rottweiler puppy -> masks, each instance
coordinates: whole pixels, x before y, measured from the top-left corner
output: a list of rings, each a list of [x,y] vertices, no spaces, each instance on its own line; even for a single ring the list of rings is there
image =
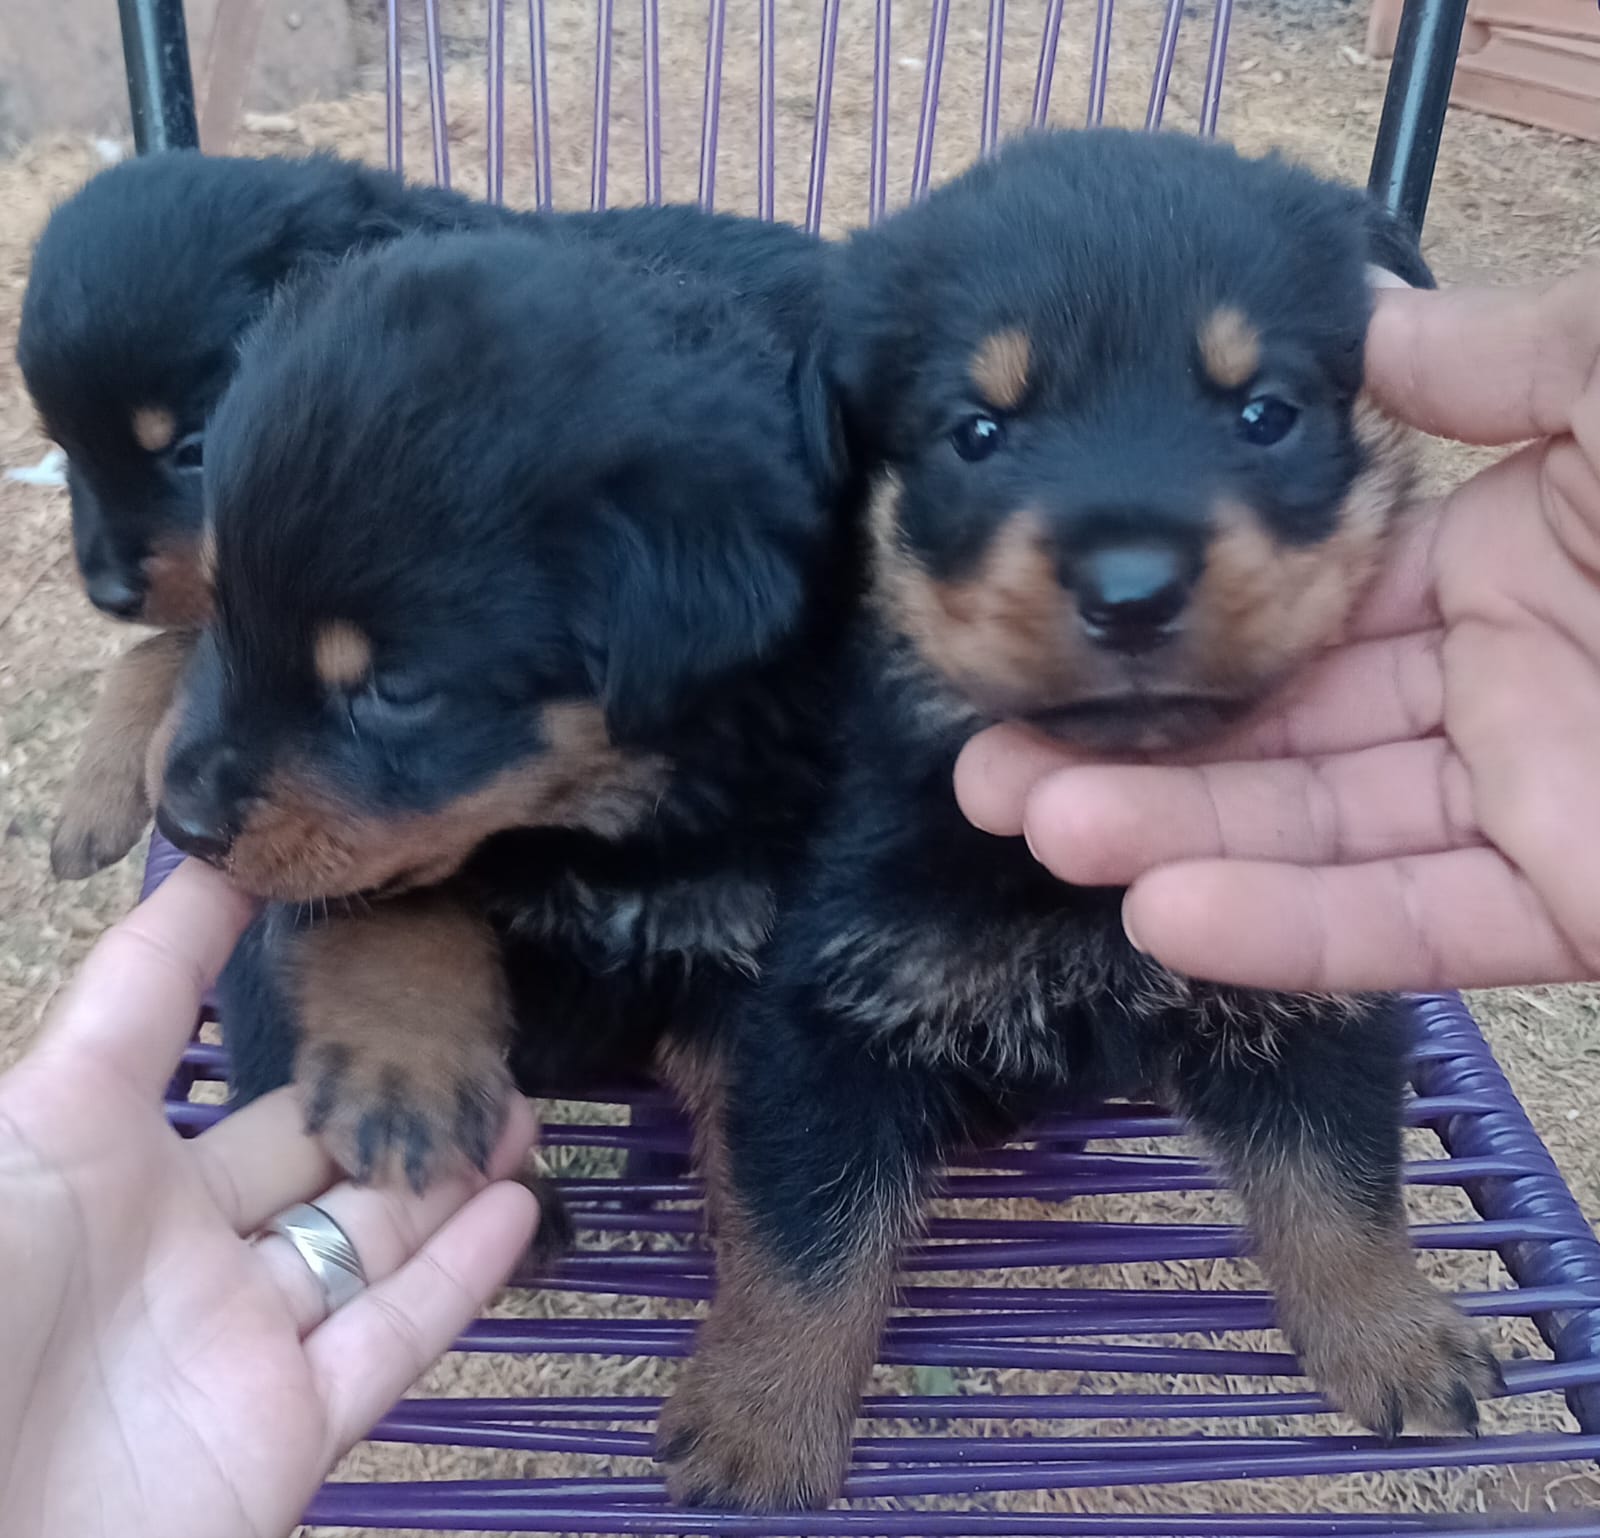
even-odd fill
[[[821,789],[822,704],[859,560],[828,461],[833,431],[813,364],[723,285],[647,270],[580,237],[468,234],[407,238],[288,291],[249,342],[209,430],[204,485],[214,548],[215,608],[151,749],[151,796],[164,834],[279,908],[244,955],[295,1018],[309,1119],[347,1169],[365,1180],[402,1174],[420,1189],[451,1160],[484,1161],[512,1081],[532,1087],[553,1061],[646,1065],[663,1030],[675,1084],[702,1097],[723,991],[752,968],[770,923],[778,874],[793,863]]]
[[[1400,1171],[1406,1016],[1392,997],[1287,997],[1171,976],[1128,944],[1117,891],[1062,886],[1021,845],[979,833],[960,816],[950,787],[957,750],[983,724],[1009,718],[1110,755],[1195,743],[1248,708],[1339,634],[1395,528],[1409,486],[1405,441],[1361,397],[1371,262],[1420,285],[1431,281],[1412,240],[1358,195],[1284,163],[1177,136],[1096,131],[1026,137],[847,245],[832,298],[829,352],[849,431],[873,475],[871,580],[843,707],[845,765],[794,897],[781,908],[762,977],[733,1027],[723,1087],[719,1287],[691,1368],[664,1412],[658,1446],[675,1496],[690,1503],[782,1508],[824,1502],[840,1488],[858,1397],[929,1178],[952,1152],[1014,1132],[1052,1095],[1155,1094],[1189,1118],[1240,1193],[1287,1332],[1312,1377],[1351,1415],[1388,1437],[1415,1422],[1469,1432],[1499,1373],[1477,1333],[1416,1269],[1403,1217]]]
[[[514,229],[535,233],[556,226],[600,241],[652,270],[714,276],[797,342],[814,331],[816,242],[792,228],[678,207],[563,214],[513,212],[325,154],[302,158],[220,158],[181,150],[124,162],[97,175],[54,212],[37,245],[22,312],[17,357],[45,430],[66,451],[75,555],[89,597],[104,613],[173,631],[135,646],[109,672],[52,840],[52,866],[62,879],[84,877],[125,856],[149,822],[141,775],[145,751],[185,656],[188,637],[209,613],[210,581],[202,524],[201,479],[208,421],[232,375],[241,339],[278,290],[329,262],[412,233]]]

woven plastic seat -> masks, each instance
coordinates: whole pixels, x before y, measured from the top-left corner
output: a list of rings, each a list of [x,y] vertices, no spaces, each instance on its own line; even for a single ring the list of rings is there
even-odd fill
[[[663,1096],[647,1087],[565,1104],[546,1121],[546,1139],[579,1229],[580,1252],[468,1331],[457,1351],[520,1357],[537,1383],[524,1398],[412,1397],[384,1419],[372,1441],[496,1456],[517,1478],[341,1479],[323,1489],[306,1520],[331,1526],[613,1534],[1115,1535],[1119,1538],[1293,1538],[1345,1534],[1600,1531],[1590,1513],[1458,1517],[1391,1511],[1356,1476],[1594,1460],[1600,1453],[1600,1246],[1460,999],[1418,997],[1409,1186],[1418,1247],[1448,1259],[1444,1280],[1473,1279],[1462,1305],[1499,1327],[1508,1398],[1540,1409],[1506,1433],[1492,1404],[1481,1439],[1375,1439],[1330,1416],[1273,1333],[1271,1295],[1238,1286],[1231,1263],[1244,1245],[1210,1173],[1159,1108],[1121,1105],[1049,1118],[1009,1148],[975,1154],[951,1170],[926,1238],[906,1259],[902,1293],[862,1415],[845,1503],[821,1513],[767,1517],[673,1510],[649,1458],[664,1361],[690,1352],[696,1309],[712,1292],[712,1259],[700,1229],[696,1181],[625,1177],[627,1151],[684,1152],[687,1133]],[[798,39],[816,60],[805,182],[780,186],[776,140],[785,104],[777,31],[799,3],[710,0],[695,136],[666,135],[659,0],[644,0],[624,58],[611,0],[597,0],[584,156],[562,155],[550,84],[553,21],[544,0],[527,0],[529,100],[510,121],[532,156],[508,155],[505,7],[489,0],[481,159],[464,166],[437,0],[421,5],[424,75],[409,76],[400,0],[389,0],[387,145],[392,163],[430,148],[435,177],[458,180],[498,198],[513,174],[540,205],[685,195],[827,229],[883,211],[1019,121],[1060,120],[1071,29],[1086,69],[1075,81],[1082,118],[1099,119],[1113,72],[1113,0],[1054,0],[1027,4],[1031,96],[1025,118],[1012,100],[1019,41],[1003,0],[988,0],[983,28],[952,32],[950,0],[924,0],[909,45],[886,0],[815,0]],[[1465,0],[1410,0],[1373,167],[1374,191],[1421,224]],[[139,147],[193,141],[193,115],[177,0],[122,0]],[[186,1134],[214,1121],[225,1050],[197,1040],[170,1092],[170,1118]],[[1185,15],[1182,0],[1161,0],[1150,37],[1147,126],[1161,124]],[[846,168],[828,159],[844,30],[871,44],[847,64],[867,163]],[[1205,132],[1217,123],[1232,0],[1214,0],[1200,81],[1184,108]],[[1266,1497],[1213,1510],[1154,1509],[1152,1488],[1282,1479]],[[941,91],[956,47],[982,56],[975,118],[956,126]],[[756,50],[753,91],[726,107],[723,63],[729,29],[743,29]],[[890,154],[890,83],[915,68],[915,140],[899,160]],[[583,1382],[581,1363],[609,1364],[600,1381],[643,1381],[644,1389],[582,1397],[548,1391],[549,1381]],[[638,147],[638,187],[620,194],[616,158],[623,140]],[[176,863],[160,839],[151,847],[147,889]],[[615,83],[626,74],[639,94],[619,108]],[[428,139],[407,138],[425,115]]]

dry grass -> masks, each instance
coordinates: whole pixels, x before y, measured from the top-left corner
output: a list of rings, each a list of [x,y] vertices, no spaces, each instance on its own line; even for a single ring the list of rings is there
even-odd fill
[[[100,666],[126,643],[126,633],[92,615],[78,593],[68,553],[64,494],[0,482],[0,964],[0,1063],[29,1040],[51,993],[105,922],[130,904],[137,873],[126,866],[75,888],[54,885],[45,858],[50,817]],[[1540,279],[1594,258],[1600,237],[1600,162],[1577,143],[1457,113],[1448,128],[1429,227],[1428,252],[1446,281]],[[1362,178],[1381,102],[1383,71],[1361,60],[1362,17],[1334,0],[1263,8],[1245,4],[1236,19],[1222,131],[1251,150],[1276,145],[1328,172]],[[1600,1501],[1600,1481],[1586,1471],[1530,1469],[1362,1479],[1184,1486],[1016,1499],[1019,1509],[1451,1511],[1568,1508]],[[1513,1081],[1586,1211],[1600,1213],[1600,1145],[1592,1135],[1594,1094],[1586,1071],[1600,1048],[1600,991],[1587,988],[1485,994],[1478,1010]],[[32,463],[44,451],[9,353],[31,237],[54,201],[97,167],[88,144],[36,143],[0,167],[0,338],[0,468]],[[646,1359],[451,1357],[428,1377],[427,1392],[487,1394],[652,1393],[667,1387],[672,1368]],[[841,23],[825,221],[835,231],[865,212],[873,7],[853,3]],[[587,198],[593,7],[580,0],[551,0],[550,15],[557,200],[568,205]],[[816,5],[779,0],[779,214],[803,213],[816,55]],[[695,189],[704,6],[665,5],[662,62],[668,197],[690,197]],[[754,7],[731,7],[718,185],[719,205],[749,210],[754,204]],[[934,172],[955,171],[975,151],[986,8],[979,0],[955,0]],[[383,152],[381,97],[367,93],[241,133],[237,148],[256,153],[324,145],[379,160]],[[458,185],[482,186],[484,99],[471,33],[478,6],[445,6],[451,36],[450,141]],[[636,7],[619,7],[610,162],[612,201],[632,201],[641,190],[640,57]],[[926,31],[926,1],[897,7],[892,69],[890,197],[907,187]],[[364,1446],[346,1472],[394,1477],[559,1472],[553,1458]],[[1129,0],[1120,8],[1109,114],[1123,123],[1140,120],[1158,8],[1151,0]],[[1020,124],[1031,96],[1038,2],[1012,4],[1004,125]],[[512,5],[509,198],[530,199],[525,45]],[[1073,6],[1056,78],[1056,116],[1074,122],[1081,112],[1089,7]],[[1204,1220],[1217,1201],[1201,1196],[1100,1200],[1074,1216]],[[1186,1287],[1253,1285],[1247,1269],[1221,1264],[1149,1268],[1096,1282]],[[1193,123],[1207,27],[1199,15],[1187,21],[1168,122]],[[1456,1288],[1504,1282],[1494,1259],[1456,1254],[1436,1261],[1442,1279]],[[429,166],[424,83],[410,74],[407,167],[424,174]],[[963,1374],[971,1392],[1061,1390],[1063,1374]],[[1565,1423],[1555,1401],[1520,1401],[1492,1416],[1494,1430],[1528,1429]],[[506,1306],[520,1313],[581,1314],[592,1300],[521,1294]],[[1458,477],[1473,461],[1441,448],[1429,466],[1440,480]],[[1532,1342],[1510,1329],[1499,1342],[1508,1353]],[[620,1299],[606,1308],[643,1313],[642,1303]],[[1460,1197],[1431,1195],[1429,1215]]]

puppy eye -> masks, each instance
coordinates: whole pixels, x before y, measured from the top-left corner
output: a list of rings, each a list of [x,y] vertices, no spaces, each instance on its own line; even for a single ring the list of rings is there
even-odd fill
[[[1253,446],[1269,447],[1282,441],[1293,428],[1300,414],[1298,407],[1278,397],[1264,395],[1251,398],[1240,411],[1239,430],[1242,437]]]
[[[175,468],[184,472],[197,472],[202,468],[204,434],[196,432],[185,436],[174,445],[171,451],[171,461]]]
[[[975,462],[987,458],[1000,447],[1004,439],[1004,430],[1000,422],[991,416],[979,414],[965,420],[951,433],[951,442],[959,456],[966,461]]]
[[[434,714],[442,700],[442,693],[423,680],[401,674],[375,675],[349,698],[352,710],[375,721],[403,725],[423,722]]]

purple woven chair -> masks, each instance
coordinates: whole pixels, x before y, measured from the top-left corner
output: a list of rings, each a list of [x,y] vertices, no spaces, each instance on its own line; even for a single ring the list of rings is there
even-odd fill
[[[1588,1461],[1600,1454],[1600,1246],[1459,998],[1418,997],[1411,1123],[1438,1140],[1407,1166],[1413,1195],[1447,1215],[1414,1227],[1420,1248],[1470,1257],[1489,1287],[1461,1295],[1469,1314],[1523,1322],[1505,1372],[1508,1399],[1540,1396],[1549,1430],[1496,1433],[1493,1405],[1483,1438],[1380,1440],[1342,1430],[1284,1352],[1231,1341],[1272,1326],[1271,1296],[1216,1286],[1214,1266],[1243,1252],[1237,1227],[1163,1215],[1215,1181],[1175,1140],[1181,1129],[1157,1107],[1121,1105],[1045,1119],[1025,1139],[952,1168],[925,1240],[906,1259],[903,1292],[882,1349],[888,1374],[868,1395],[845,1502],[827,1512],[770,1518],[672,1510],[649,1462],[655,1395],[410,1398],[379,1425],[373,1442],[492,1452],[532,1477],[331,1482],[306,1517],[329,1526],[613,1534],[1115,1535],[1119,1538],[1308,1538],[1340,1534],[1600,1532],[1591,1514],[1491,1519],[1308,1507],[1300,1484],[1299,1509],[1133,1509],[1128,1490],[1284,1478],[1337,1480],[1348,1498],[1352,1475]],[[527,0],[532,197],[541,204],[606,201],[623,137],[638,140],[642,196],[661,198],[675,169],[695,168],[688,194],[711,204],[739,161],[745,202],[765,216],[790,212],[823,229],[836,84],[854,77],[866,165],[853,168],[864,200],[832,220],[876,216],[904,191],[915,197],[938,171],[936,135],[956,131],[941,89],[957,46],[983,62],[964,132],[981,152],[1018,116],[1005,114],[1006,3],[987,0],[984,28],[952,37],[950,0],[931,0],[906,57],[885,0],[871,6],[870,47],[841,51],[841,29],[864,20],[864,0],[842,16],[840,0],[815,0],[799,37],[781,39],[778,0],[709,0],[697,136],[665,144],[659,0],[642,0],[640,29],[623,54],[612,0],[595,0],[586,184],[561,185],[547,0]],[[713,1276],[691,1179],[626,1174],[624,1154],[683,1155],[686,1129],[660,1094],[619,1090],[629,1121],[582,1102],[546,1123],[552,1157],[589,1160],[562,1181],[585,1248],[521,1298],[564,1297],[567,1313],[507,1310],[470,1328],[457,1350],[651,1365],[692,1349],[690,1304],[710,1297]],[[1466,0],[1409,0],[1372,169],[1373,191],[1421,226]],[[180,0],[121,0],[139,148],[195,141]],[[1030,121],[1050,116],[1073,38],[1087,66],[1073,110],[1097,122],[1113,75],[1112,0],[1034,0]],[[421,88],[436,178],[450,180],[453,94],[437,0],[421,0],[423,74],[408,78],[400,0],[388,0],[388,155],[398,165],[407,142],[401,83]],[[487,0],[487,65],[481,188],[499,198],[508,178],[505,0]],[[781,88],[779,42],[816,58],[805,178],[779,187],[781,113],[806,115]],[[173,1124],[191,1134],[221,1114],[207,1088],[225,1077],[225,1050],[196,1041],[170,1091]],[[1186,16],[1182,0],[1164,0],[1147,56],[1149,127],[1161,124]],[[1221,96],[1232,0],[1214,0],[1199,86],[1186,109],[1211,132]],[[890,92],[900,69],[917,104],[908,180],[890,190]],[[757,58],[736,136],[724,94],[728,30],[746,24]],[[157,839],[149,857],[147,890],[173,868],[175,853]],[[1094,1220],[1092,1198],[1125,1198],[1114,1221]],[[636,75],[636,111],[619,109],[614,86]]]

